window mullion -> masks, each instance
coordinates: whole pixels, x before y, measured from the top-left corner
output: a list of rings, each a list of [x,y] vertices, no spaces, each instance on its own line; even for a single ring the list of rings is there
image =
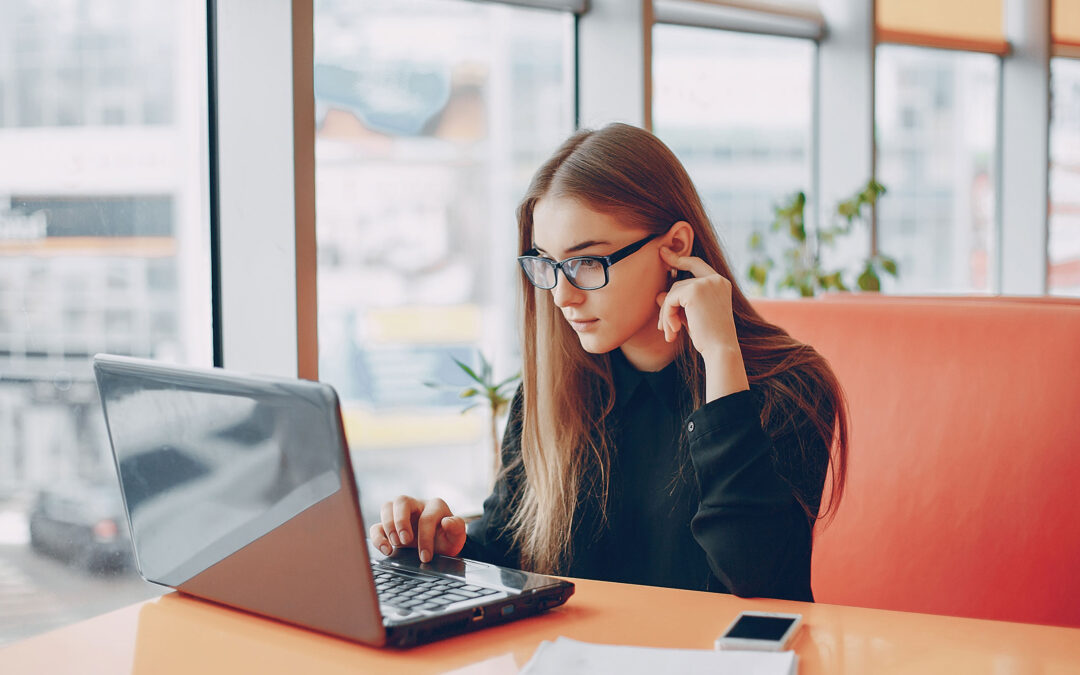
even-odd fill
[[[210,150],[216,154],[217,202],[212,212],[218,232],[222,365],[232,369],[290,376],[298,375],[296,181],[294,144],[278,140],[294,138],[293,44],[293,3],[266,3],[259,0],[214,0],[211,5],[215,30],[215,119],[217,144]],[[306,4],[310,13],[310,0],[297,0],[298,9]]]
[[[998,291],[1003,294],[1041,295],[1047,290],[1049,111],[1050,0],[1006,0],[1006,32],[1013,49],[1012,54],[1003,60],[1001,97],[999,186],[1000,196],[999,220],[1000,234]]]

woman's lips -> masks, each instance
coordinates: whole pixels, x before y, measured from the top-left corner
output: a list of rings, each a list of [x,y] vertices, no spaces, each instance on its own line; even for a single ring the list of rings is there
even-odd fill
[[[580,332],[588,331],[598,323],[598,319],[568,319],[571,326],[575,331]]]

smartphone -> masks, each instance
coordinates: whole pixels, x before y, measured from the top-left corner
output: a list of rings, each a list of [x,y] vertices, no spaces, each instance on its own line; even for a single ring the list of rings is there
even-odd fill
[[[777,651],[785,649],[802,623],[802,614],[792,614],[749,611],[743,611],[715,641],[715,647],[719,649],[742,650]]]

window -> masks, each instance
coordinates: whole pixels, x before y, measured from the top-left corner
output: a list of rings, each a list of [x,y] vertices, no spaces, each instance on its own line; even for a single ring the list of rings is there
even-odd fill
[[[756,230],[768,235],[774,206],[797,191],[811,192],[811,140],[815,43],[806,39],[745,34],[713,29],[659,24],[653,28],[653,125],[655,133],[671,147],[695,182],[737,277],[744,286],[750,261],[749,239]]]
[[[889,45],[877,46],[876,89],[877,178],[889,190],[878,207],[879,249],[899,262],[899,279],[883,278],[883,290],[904,293],[947,293],[988,292],[994,289],[992,274],[997,245],[995,221],[998,80],[1000,60],[992,55]]]
[[[568,13],[443,0],[319,0],[315,10],[316,181],[320,378],[339,390],[366,520],[374,522],[382,502],[400,493],[444,498],[455,512],[478,513],[491,484],[491,455],[483,408],[462,416],[458,393],[425,386],[425,382],[466,384],[452,357],[475,365],[478,349],[494,361],[498,376],[517,371],[515,324],[517,232],[515,210],[533,172],[573,129],[573,18]]]
[[[207,365],[212,364],[206,116],[205,8],[189,3],[145,3],[134,0],[10,0],[0,7],[0,222],[0,644],[121,606],[160,592],[139,579],[133,564],[90,360],[99,351]]]
[[[1080,296],[1080,59],[1056,58],[1051,60],[1051,103],[1049,196],[1050,206],[1048,252],[1049,256],[1049,270],[1048,287],[1051,294]]]

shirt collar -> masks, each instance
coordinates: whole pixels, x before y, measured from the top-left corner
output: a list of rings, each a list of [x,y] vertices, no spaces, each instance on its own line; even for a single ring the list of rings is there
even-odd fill
[[[620,409],[628,403],[643,383],[650,388],[655,396],[673,411],[679,411],[679,400],[682,394],[677,366],[674,361],[659,372],[643,372],[636,369],[625,357],[619,348],[610,353],[615,393],[615,406]]]

